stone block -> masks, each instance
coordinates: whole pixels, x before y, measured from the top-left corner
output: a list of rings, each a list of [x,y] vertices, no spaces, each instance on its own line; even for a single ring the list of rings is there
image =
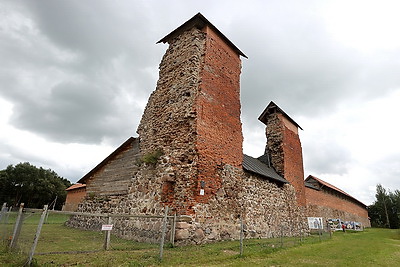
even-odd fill
[[[178,229],[180,230],[176,230],[175,239],[178,240],[188,239],[189,237],[189,230],[187,229]]]

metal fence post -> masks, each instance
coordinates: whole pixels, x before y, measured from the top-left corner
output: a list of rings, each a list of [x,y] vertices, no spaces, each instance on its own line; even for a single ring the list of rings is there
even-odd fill
[[[4,219],[7,211],[7,203],[3,203],[0,215],[0,222]]]
[[[22,226],[23,217],[23,213],[24,203],[21,203],[20,206],[18,214],[14,227],[12,238],[10,244],[10,249],[14,249],[16,247],[20,233]]]
[[[283,245],[283,225],[281,225],[281,227],[280,231],[281,229],[280,234],[280,246],[282,249]]]
[[[318,227],[319,225],[318,229],[319,241],[322,241],[322,225],[319,224]]]
[[[329,233],[331,239],[332,237],[332,231],[331,226],[328,222],[328,226],[327,224],[328,227],[328,229]]]
[[[31,250],[29,254],[28,263],[28,265],[29,267],[32,261],[35,250],[37,245],[42,227],[47,213],[48,205],[44,205],[43,211],[38,225],[37,230],[35,235],[33,244]]]
[[[1,210],[0,217],[0,226],[3,225],[1,235],[1,239],[5,241],[7,240],[7,228],[8,218],[7,207],[7,203],[4,203]]]
[[[243,219],[241,215],[240,218],[240,256],[243,256],[243,244],[244,230]]]
[[[163,219],[162,232],[160,244],[160,260],[162,260],[163,254],[163,250],[165,237],[167,225],[168,205],[165,209],[165,214]]]

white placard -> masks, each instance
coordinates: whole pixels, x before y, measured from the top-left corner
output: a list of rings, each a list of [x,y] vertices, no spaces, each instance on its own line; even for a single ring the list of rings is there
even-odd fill
[[[204,189],[200,189],[200,195],[204,195],[205,192]]]
[[[113,227],[113,224],[109,224],[105,225],[102,225],[102,231],[111,231]]]

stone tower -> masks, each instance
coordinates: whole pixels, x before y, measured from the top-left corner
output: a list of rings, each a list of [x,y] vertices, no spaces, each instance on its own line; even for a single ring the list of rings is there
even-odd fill
[[[302,129],[298,124],[273,102],[271,101],[264,111],[259,117],[259,120],[266,125],[266,132],[267,142],[266,149],[270,157],[272,167],[276,170],[276,172],[290,182],[290,184],[294,186],[296,193],[297,202],[299,206],[306,206],[305,193],[304,174],[301,143],[298,133],[298,129]]]
[[[162,187],[161,202],[176,209],[179,214],[194,214],[193,206],[199,203],[207,203],[211,197],[217,193],[221,186],[221,180],[217,171],[227,165],[241,169],[243,157],[242,146],[243,138],[240,117],[241,108],[240,103],[240,81],[241,63],[240,56],[247,57],[228,39],[202,15],[199,13],[157,42],[168,43],[169,46],[159,66],[159,78],[156,89],[150,97],[137,131],[140,138],[140,151],[144,155],[162,151],[161,174]]]

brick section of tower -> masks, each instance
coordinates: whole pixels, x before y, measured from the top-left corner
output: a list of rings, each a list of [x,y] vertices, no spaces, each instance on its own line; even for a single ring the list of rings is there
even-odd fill
[[[206,44],[204,60],[200,76],[200,83],[199,94],[196,103],[197,111],[197,132],[198,136],[196,146],[198,153],[198,168],[197,201],[206,203],[208,198],[216,193],[221,186],[221,180],[218,176],[217,169],[222,167],[226,164],[239,168],[242,167],[243,154],[242,145],[243,141],[241,121],[240,120],[240,83],[241,61],[238,54],[219,37],[210,27],[206,26],[203,30],[206,34]],[[204,196],[198,194],[203,187],[205,192]]]
[[[274,112],[268,115],[266,131],[267,141],[267,147],[271,159],[271,163],[277,172],[292,184],[296,191],[297,202],[299,206],[306,206],[304,176],[302,149],[298,133],[297,126],[290,121],[281,113]]]

